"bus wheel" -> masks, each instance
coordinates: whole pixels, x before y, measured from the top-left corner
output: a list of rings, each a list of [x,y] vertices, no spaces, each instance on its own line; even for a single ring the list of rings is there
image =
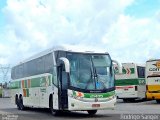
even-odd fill
[[[128,99],[123,99],[123,102],[128,102]]]
[[[17,106],[18,102],[18,95],[15,95],[15,103]]]
[[[135,99],[128,99],[128,102],[135,102]]]
[[[95,115],[97,111],[98,110],[89,110],[87,111],[89,115]]]
[[[20,96],[18,100],[18,104],[17,105],[19,110],[24,110],[25,106],[24,108],[22,96]]]
[[[160,99],[159,99],[155,101],[158,102],[156,103],[160,104]]]

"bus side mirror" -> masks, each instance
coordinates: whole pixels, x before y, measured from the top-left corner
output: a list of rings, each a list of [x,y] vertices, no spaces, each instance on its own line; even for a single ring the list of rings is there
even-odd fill
[[[114,60],[112,60],[112,65],[113,63],[114,70],[116,70],[115,73],[120,73],[121,75],[122,71],[122,67],[118,61]],[[116,68],[117,69],[115,69],[115,68]]]
[[[70,72],[70,64],[68,59],[64,57],[60,57],[62,58],[58,58],[62,61],[63,61],[65,69],[65,72],[68,73]]]

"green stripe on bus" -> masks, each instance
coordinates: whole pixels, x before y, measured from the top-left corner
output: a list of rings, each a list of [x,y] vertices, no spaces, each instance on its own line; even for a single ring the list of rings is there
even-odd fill
[[[112,92],[102,93],[84,93],[84,98],[107,98],[111,96],[115,95],[115,91],[110,91]]]
[[[51,76],[46,76],[48,77],[45,76],[43,77],[35,78],[31,79],[31,87],[44,87],[52,85],[51,84]]]
[[[51,76],[48,76],[49,80],[49,86],[51,86],[51,78],[52,80]]]
[[[144,78],[138,78],[136,79],[118,79],[115,81],[115,85],[118,86],[131,85],[145,85],[146,83]]]
[[[0,97],[2,97],[2,88],[0,88]]]
[[[73,95],[74,97],[78,97],[79,96],[75,93],[81,93],[82,94],[84,98],[107,98],[111,96],[115,95],[115,91],[113,91],[105,93],[85,93],[74,91],[73,90]]]
[[[17,89],[21,88],[21,81],[14,81],[16,82],[11,82],[10,87],[12,89]]]
[[[51,80],[52,82],[51,78],[53,77],[49,76],[42,76],[44,77],[39,77],[26,80],[24,80],[24,88],[28,88],[39,87],[44,87],[51,86]],[[12,89],[16,89],[21,88],[22,80],[18,81],[12,81],[10,87]],[[31,80],[30,81],[30,82],[27,81]],[[29,84],[31,85],[28,85]]]
[[[29,97],[29,89],[26,89],[26,97]]]
[[[35,78],[31,79],[31,88],[34,87],[40,87],[40,78]]]
[[[44,76],[46,77],[42,77],[40,78],[40,82],[39,87],[51,86],[50,85],[50,77],[48,76]]]
[[[27,80],[25,80],[24,83],[24,87],[27,88],[28,87],[27,82]]]

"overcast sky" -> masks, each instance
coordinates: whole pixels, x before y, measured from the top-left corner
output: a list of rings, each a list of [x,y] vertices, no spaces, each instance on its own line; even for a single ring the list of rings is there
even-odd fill
[[[53,46],[60,45],[73,45],[78,47],[84,46],[98,50],[99,49],[109,52],[112,58],[120,62],[130,62],[145,63],[146,60],[152,58],[160,58],[160,0],[0,0],[0,64],[9,64],[13,65],[22,60],[37,53]]]

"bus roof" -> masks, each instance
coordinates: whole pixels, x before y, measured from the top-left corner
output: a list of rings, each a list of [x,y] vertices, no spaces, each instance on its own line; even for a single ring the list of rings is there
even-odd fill
[[[29,61],[40,57],[53,52],[54,51],[60,50],[64,50],[66,49],[60,46],[56,46],[58,47],[53,47],[49,49],[42,51],[30,57],[19,62],[17,65],[20,65],[21,64]]]
[[[145,65],[140,63],[122,63],[122,65],[129,64],[134,64],[136,66],[140,66],[145,67]]]
[[[110,53],[100,51],[96,52],[92,51],[84,51],[82,47],[82,49],[77,49],[77,47],[75,46],[70,46],[66,47],[62,46],[55,46],[51,48],[38,53],[26,59],[21,61],[17,64],[15,66],[19,65],[32,60],[40,57],[53,52],[56,51],[65,51],[79,53],[91,53],[100,54],[105,53],[103,54],[108,54]]]
[[[150,59],[145,62],[147,62],[158,61],[160,61],[160,59]]]

